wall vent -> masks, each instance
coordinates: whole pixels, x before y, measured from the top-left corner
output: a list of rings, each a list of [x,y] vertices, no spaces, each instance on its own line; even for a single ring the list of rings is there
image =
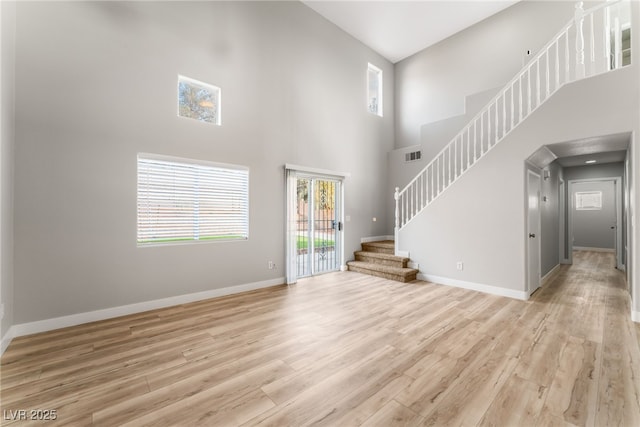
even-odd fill
[[[416,152],[411,152],[405,153],[405,162],[411,162],[416,161],[421,159],[421,151],[414,151]]]

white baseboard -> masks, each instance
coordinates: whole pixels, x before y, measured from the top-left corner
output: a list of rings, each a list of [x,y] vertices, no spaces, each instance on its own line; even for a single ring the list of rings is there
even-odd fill
[[[541,280],[541,286],[543,286],[555,276],[560,268],[561,264],[558,264],[548,272]]]
[[[584,247],[575,246],[574,245],[573,250],[578,251],[589,251],[598,252],[615,253],[615,249],[607,248]]]
[[[465,281],[420,273],[417,275],[418,279],[440,284],[461,288],[477,291],[490,294],[512,298],[520,300],[527,300],[528,296],[526,291],[519,291],[505,288]]]
[[[377,241],[388,240],[394,240],[394,236],[392,235],[385,235],[383,236],[377,236],[365,237],[361,238],[361,243],[365,243]]]
[[[633,322],[640,323],[640,311],[633,311],[632,309],[631,314],[631,318]]]
[[[9,329],[5,334],[0,341],[0,356],[3,354],[8,347],[12,340],[15,336],[15,330],[13,326],[9,328]]]
[[[101,320],[182,304],[228,295],[275,286],[286,283],[285,277],[239,285],[183,295],[116,307],[43,320],[15,325],[11,328],[13,332],[13,337],[28,335]],[[4,346],[4,337],[2,343]]]

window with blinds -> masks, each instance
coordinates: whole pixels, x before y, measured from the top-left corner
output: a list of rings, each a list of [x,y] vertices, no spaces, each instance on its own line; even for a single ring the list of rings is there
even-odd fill
[[[137,160],[138,170],[137,203],[137,245],[143,245],[182,242],[248,239],[248,209],[249,169],[241,166],[226,165],[140,153]]]

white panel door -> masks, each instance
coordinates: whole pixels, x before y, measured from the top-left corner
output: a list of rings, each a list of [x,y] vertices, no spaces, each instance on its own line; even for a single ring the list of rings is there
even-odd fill
[[[541,226],[540,213],[540,192],[541,188],[540,175],[532,171],[527,171],[527,246],[527,289],[530,296],[540,285],[541,276],[540,235]]]

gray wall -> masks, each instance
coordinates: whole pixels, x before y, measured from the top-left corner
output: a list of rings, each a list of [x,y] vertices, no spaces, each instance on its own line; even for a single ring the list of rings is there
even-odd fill
[[[395,147],[411,146],[420,143],[420,128],[424,124],[463,114],[465,96],[502,86],[522,67],[524,54],[528,50],[537,51],[574,16],[574,2],[522,1],[462,32],[455,35],[396,64],[395,76],[396,116]]]
[[[562,168],[556,161],[545,168],[549,173],[549,179],[542,179],[541,194],[541,207],[540,211],[541,217],[541,274],[543,277],[553,269],[560,261],[559,242],[560,244],[560,202],[559,183],[563,175]]]
[[[14,312],[13,257],[13,163],[15,139],[14,122],[15,44],[15,26],[16,6],[15,2],[0,1],[1,25],[2,31],[0,35],[1,45],[1,104],[0,109],[1,113],[0,122],[1,135],[0,160],[0,181],[1,185],[0,212],[0,301],[4,306],[5,315],[0,321],[0,338],[4,337],[13,322]]]
[[[615,186],[613,181],[595,181],[591,182],[573,183],[571,197],[572,217],[573,247],[580,247],[604,249],[615,249],[615,240],[614,231],[610,227],[614,225],[616,220],[615,197]],[[598,210],[577,210],[575,203],[575,193],[584,191],[600,191],[602,194],[602,209]]]
[[[352,220],[344,225],[347,257],[359,247],[361,237],[386,234],[388,205],[380,191],[387,185],[386,154],[394,146],[393,66],[300,2],[22,2],[17,6],[15,214],[15,324],[237,285],[284,277],[284,163],[352,173],[345,183],[345,212]],[[147,152],[249,166],[250,170],[250,236],[249,241],[136,248],[136,153]],[[178,73],[222,87],[222,127],[176,117],[176,81]],[[368,113],[366,107],[366,73],[368,61],[384,70],[384,119]],[[274,261],[278,270],[267,270],[268,260]]]

